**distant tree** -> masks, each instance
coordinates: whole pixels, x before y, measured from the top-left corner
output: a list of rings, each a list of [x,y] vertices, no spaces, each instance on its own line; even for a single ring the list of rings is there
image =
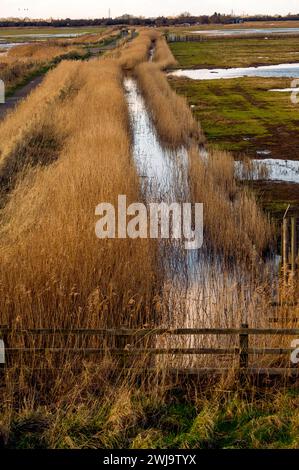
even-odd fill
[[[182,18],[186,18],[191,17],[191,16],[190,12],[184,12],[180,14],[179,17]]]

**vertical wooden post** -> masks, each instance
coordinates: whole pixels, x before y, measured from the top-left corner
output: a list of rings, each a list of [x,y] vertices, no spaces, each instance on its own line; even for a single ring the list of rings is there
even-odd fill
[[[291,219],[291,261],[291,268],[293,273],[295,272],[296,254],[296,219],[297,218],[293,217]]]
[[[241,333],[239,336],[239,354],[240,352],[239,361],[239,366],[241,370],[247,369],[248,367],[248,346],[249,344],[248,333]],[[243,329],[248,329],[248,324],[246,323],[241,325],[242,330]]]
[[[286,218],[283,219],[282,232],[282,264],[284,273],[286,273],[287,269],[288,257],[288,219]]]
[[[0,326],[0,348],[1,346],[0,357],[1,360],[0,365],[0,378],[3,379],[4,379],[5,375],[4,376],[6,362],[7,358],[6,358],[7,338],[7,326]]]

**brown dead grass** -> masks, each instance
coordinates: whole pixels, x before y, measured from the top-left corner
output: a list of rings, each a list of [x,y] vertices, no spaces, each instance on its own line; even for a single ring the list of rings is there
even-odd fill
[[[251,324],[265,320],[269,294],[266,289],[261,293],[256,284],[248,286],[245,270],[256,262],[271,237],[271,229],[252,196],[238,188],[234,177],[233,160],[229,155],[217,152],[205,161],[198,155],[198,144],[203,141],[202,133],[184,99],[173,93],[160,69],[166,55],[155,64],[141,63],[134,70],[161,138],[172,147],[190,146],[189,178],[192,200],[204,203],[204,212],[206,236],[214,253],[230,260],[235,271],[216,269],[212,263],[199,274],[199,282],[187,289],[173,285],[163,285],[158,274],[160,268],[155,244],[148,240],[98,240],[95,235],[95,207],[103,201],[115,204],[119,194],[126,194],[129,203],[140,200],[140,182],[132,159],[128,110],[124,95],[122,69],[129,70],[148,58],[149,49],[157,38],[157,32],[144,33],[122,50],[120,60],[96,60],[84,63],[64,62],[49,74],[41,86],[0,125],[0,172],[10,184],[1,212],[0,245],[0,323],[19,329],[42,327],[61,328],[97,328],[138,327],[162,325],[190,327],[214,324],[239,326],[244,314]],[[109,348],[126,344],[115,339],[94,338],[77,340],[72,337],[19,337],[14,333],[8,339],[10,345],[35,348],[56,347],[105,347],[104,357],[92,356],[88,359],[63,353],[55,356],[35,354],[15,362],[7,369],[4,402],[7,428],[15,409],[26,417],[42,403],[57,411],[56,423],[52,424],[49,441],[53,447],[77,447],[69,426],[86,404],[80,418],[86,424],[91,403],[105,408],[109,399],[111,408],[108,416],[100,414],[98,420],[104,420],[103,431],[94,437],[103,446],[116,446],[122,433],[144,417],[139,404],[131,401],[131,390],[136,390],[134,377],[116,381],[116,360]],[[151,390],[152,396],[164,393],[163,385],[157,379]],[[163,371],[177,359],[170,356],[164,363],[154,362]],[[140,368],[153,362],[137,359],[128,363]],[[168,347],[172,344],[168,337],[161,337],[161,345]],[[181,345],[176,337],[173,346],[186,346],[186,338]],[[199,338],[200,346],[207,346],[206,338]],[[47,415],[35,420],[43,426]],[[239,266],[244,266],[244,277],[240,278]],[[187,338],[192,348],[192,338]]]
[[[25,60],[28,59],[38,61],[49,61],[63,55],[74,53],[80,53],[82,52],[80,48],[72,46],[66,46],[68,47],[53,45],[49,42],[50,43],[40,43],[24,45],[19,46],[9,49],[7,57],[10,59],[21,59]]]
[[[139,86],[144,96],[152,116],[154,122],[160,137],[165,143],[173,147],[185,145],[189,146],[191,142],[202,143],[204,140],[202,132],[198,123],[194,118],[186,100],[174,92],[169,85],[165,76],[160,70],[159,65],[148,63],[143,63],[136,67],[134,71],[136,75]]]
[[[163,70],[177,66],[177,62],[172,53],[168,45],[164,36],[161,36],[156,40],[155,45],[155,50],[153,58],[153,61],[158,65],[161,70]]]
[[[45,43],[41,44],[31,44],[18,46],[9,50],[8,54],[0,57],[0,78],[4,81],[7,93],[25,82],[24,81],[35,74],[40,73],[47,67],[52,65],[63,58],[82,57],[84,56],[84,50],[77,46],[61,46],[50,43]]]
[[[124,47],[120,50],[118,55],[119,61],[123,69],[128,71],[133,70],[136,65],[143,62],[147,61],[149,58],[150,49],[154,46],[155,42],[160,35],[158,31],[147,29],[149,30],[140,30],[138,35],[132,42],[126,43]]]
[[[130,147],[127,110],[122,89],[120,69],[116,63],[107,61],[101,62],[96,61],[81,65],[78,74],[83,84],[78,92],[66,106],[68,115],[68,137],[65,141],[57,164],[36,171],[20,181],[2,215],[3,244],[1,249],[4,275],[0,283],[10,301],[10,308],[5,312],[2,308],[2,321],[14,322],[18,318],[27,325],[49,324],[92,325],[126,321],[130,322],[132,318],[132,306],[128,303],[133,296],[137,304],[146,302],[146,293],[151,281],[150,258],[147,243],[140,242],[138,249],[133,249],[132,241],[116,240],[98,241],[94,233],[95,218],[94,213],[96,205],[103,201],[115,202],[117,194],[126,194],[130,201],[138,198],[138,180],[133,166],[130,161]],[[53,104],[54,109],[40,111],[61,137],[65,131],[63,125],[66,114],[59,97]],[[51,87],[55,88],[59,74],[67,71],[68,64],[62,64],[58,71],[53,72],[38,94],[42,94]],[[19,110],[18,119],[24,118],[26,113],[22,115]],[[27,128],[36,126],[28,121]],[[16,148],[15,138],[10,148]],[[92,298],[98,299],[92,308]],[[34,104],[28,99],[27,108]],[[132,274],[128,280],[128,266]],[[39,101],[40,96],[36,96],[34,101]],[[6,122],[6,133],[10,126]],[[26,213],[25,219],[20,215]],[[10,159],[11,151],[6,158]],[[12,287],[7,291],[8,284]]]
[[[197,150],[193,148],[190,152],[190,168],[189,172],[192,196],[194,201],[200,201],[204,203],[204,213],[206,236],[209,244],[220,254],[228,258],[246,259],[254,263],[263,254],[274,234],[268,219],[258,206],[254,196],[245,189],[237,186],[234,174],[234,161],[232,156],[228,153],[213,150],[206,159],[201,158]]]

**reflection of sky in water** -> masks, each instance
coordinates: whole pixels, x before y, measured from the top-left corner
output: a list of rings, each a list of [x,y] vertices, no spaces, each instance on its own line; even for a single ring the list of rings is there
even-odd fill
[[[17,46],[29,44],[27,43],[1,43],[0,41],[0,52],[2,48],[3,49],[5,50],[10,49]]]
[[[294,87],[296,88],[292,88],[276,89],[271,89],[267,91],[272,92],[282,92],[286,93],[286,92],[290,93],[294,92],[299,93],[299,87]]]
[[[299,28],[243,28],[238,29],[229,29],[221,30],[223,29],[209,30],[205,30],[193,31],[192,34],[197,34],[221,36],[234,35],[239,36],[237,35],[266,34],[288,34],[299,33]]]
[[[146,189],[147,197],[151,200],[175,201],[180,199],[180,195],[186,194],[187,186],[187,177],[186,173],[188,158],[187,152],[184,148],[174,151],[161,146],[143,99],[139,92],[135,81],[131,79],[126,79],[125,84],[131,119],[134,143],[133,148],[133,153],[134,159],[137,164],[138,172],[141,177],[144,181],[144,188]]]
[[[299,62],[294,64],[284,64],[255,67],[239,68],[219,69],[194,69],[177,70],[171,73],[171,75],[179,77],[186,77],[195,80],[201,80],[224,79],[236,78],[248,76],[249,77],[284,77],[299,78]]]
[[[27,34],[7,35],[1,35],[0,33],[0,42],[2,39],[15,38],[24,38],[22,37],[35,39],[60,38],[68,38],[77,37],[88,33],[84,32],[81,32],[79,33],[52,33],[44,34],[46,33],[37,34],[33,33],[31,34]]]
[[[237,176],[243,179],[247,179],[249,175],[250,179],[260,180],[279,181],[299,183],[299,161],[286,160],[276,159],[265,159],[261,160],[252,160],[250,164],[250,175],[247,170],[246,165],[244,167],[242,162],[236,162],[236,166]]]
[[[158,326],[172,328],[229,327],[239,327],[242,322],[247,321],[248,312],[251,307],[256,312],[262,301],[260,293],[255,296],[255,285],[251,283],[250,275],[241,265],[233,264],[228,270],[219,257],[208,255],[206,249],[192,250],[185,250],[179,242],[165,240],[165,242],[159,241],[158,249],[163,267],[164,277],[162,299],[167,308],[161,314]],[[144,185],[144,193],[147,201],[164,201],[168,203],[172,201],[190,201],[187,176],[188,164],[188,155],[185,149],[174,152],[164,148],[160,143],[143,99],[134,80],[126,78],[125,87],[129,108],[133,138],[133,158]],[[156,346],[161,348],[221,347],[235,346],[236,337],[210,337],[198,335],[171,336],[171,335],[156,337]],[[155,356],[158,365],[186,367],[205,365],[214,360],[213,356],[186,355],[182,356]],[[257,315],[251,322],[251,327],[263,325],[263,318]],[[209,157],[207,151],[200,149],[199,158],[205,160]],[[274,272],[272,266],[270,272]],[[272,285],[274,290],[275,281]]]

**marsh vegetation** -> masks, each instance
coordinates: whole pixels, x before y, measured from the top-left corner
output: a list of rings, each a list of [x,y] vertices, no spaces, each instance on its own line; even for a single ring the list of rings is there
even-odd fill
[[[74,334],[47,336],[24,335],[30,328],[87,329],[206,327],[238,327],[245,321],[256,327],[268,326],[269,306],[277,293],[277,278],[263,255],[272,248],[275,237],[273,226],[251,191],[236,181],[232,154],[216,149],[207,158],[202,155],[205,138],[201,126],[185,98],[176,94],[163,72],[176,64],[159,30],[143,30],[102,57],[87,61],[63,61],[47,74],[42,84],[0,124],[1,227],[0,232],[0,323],[12,328],[7,341],[11,347],[32,349],[34,354],[13,356],[6,367],[2,393],[0,436],[3,446],[25,448],[40,447],[63,448],[226,447],[297,446],[298,416],[294,410],[298,400],[296,392],[266,392],[261,399],[250,382],[240,390],[235,359],[204,356],[200,358],[138,355],[125,360],[113,353],[117,347],[132,348],[125,337],[92,335],[78,339]],[[126,194],[129,202],[146,199],[148,185],[155,185],[138,172],[136,148],[140,149],[138,157],[145,158],[146,147],[137,146],[132,119],[146,120],[146,133],[152,133],[156,148],[163,154],[173,156],[174,184],[183,172],[186,188],[178,184],[172,191],[205,205],[205,241],[203,249],[189,258],[182,248],[148,239],[96,239],[95,234],[95,208],[102,200],[115,205],[119,194]],[[201,382],[186,384],[180,375],[170,373],[169,369],[224,365],[228,371],[220,380],[212,375]],[[174,342],[166,335],[159,338],[133,338],[138,347],[193,346],[191,337],[177,337]],[[284,364],[281,357],[270,359],[259,353],[251,358],[252,365]],[[70,348],[100,349],[101,354],[70,354]],[[136,102],[129,102],[125,85],[129,72],[130,78]],[[198,336],[197,345],[215,345],[215,338]],[[256,342],[265,348],[266,340],[262,335]],[[17,49],[17,55],[37,46]],[[280,340],[274,335],[270,343],[276,346]],[[225,344],[237,346],[229,335]],[[53,347],[60,351],[59,356],[48,351]],[[180,389],[179,397],[171,392],[176,386]],[[58,52],[48,49],[49,57]],[[42,54],[39,48],[33,54]]]

